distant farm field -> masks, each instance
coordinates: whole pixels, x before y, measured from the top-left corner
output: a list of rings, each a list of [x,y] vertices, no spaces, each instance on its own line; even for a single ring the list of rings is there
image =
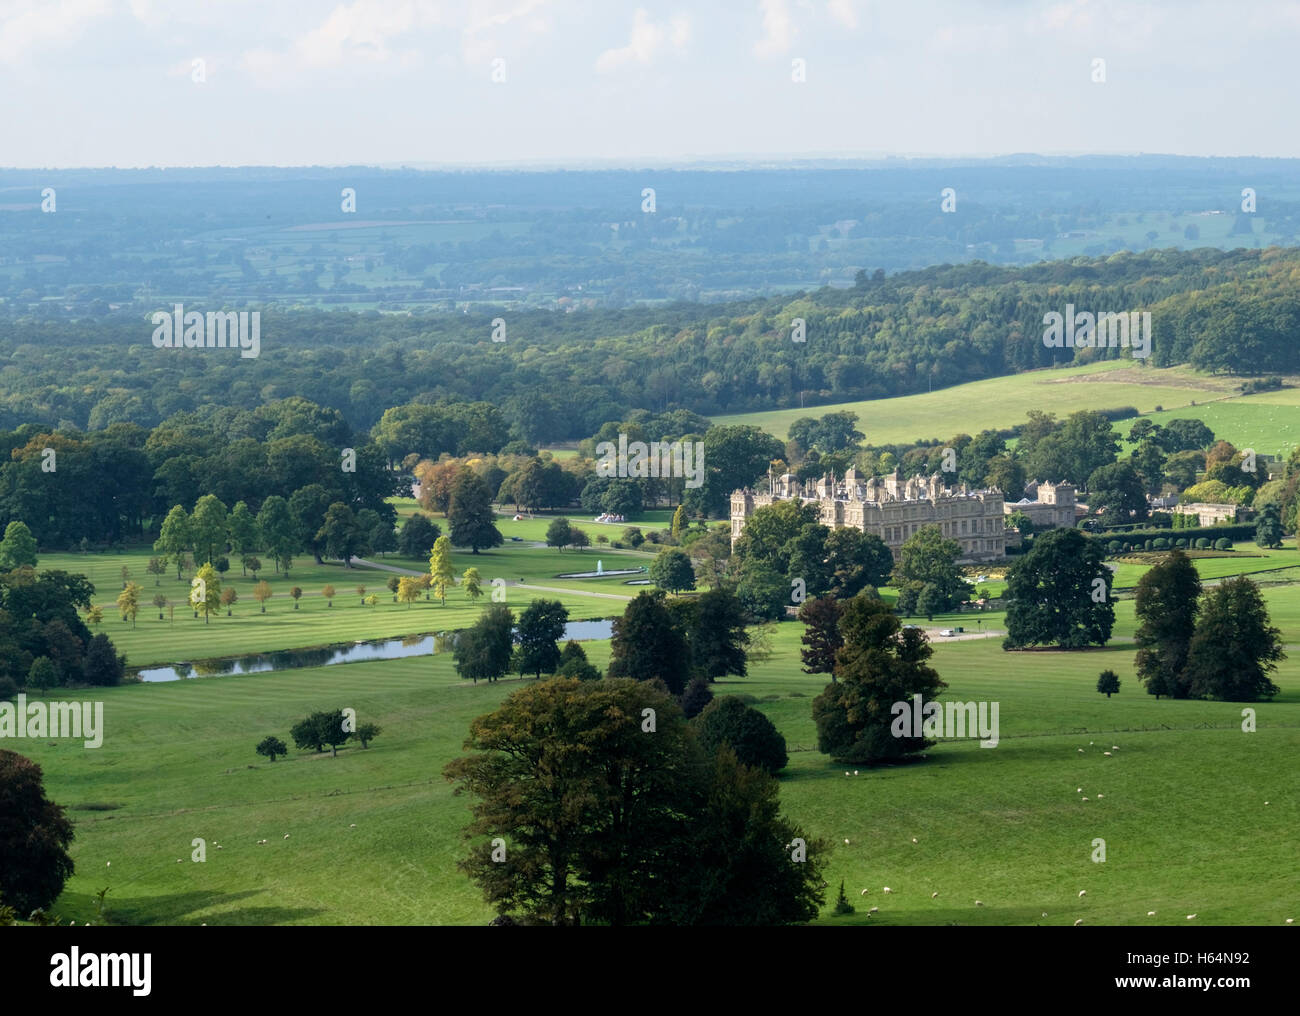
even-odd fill
[[[1237,390],[1237,381],[1213,377],[1182,367],[1160,369],[1143,367],[1131,361],[1108,361],[1088,366],[1036,371],[979,381],[935,392],[884,399],[713,417],[714,424],[757,426],[785,441],[791,423],[802,417],[819,417],[831,411],[850,411],[859,415],[858,427],[870,444],[904,443],[927,439],[942,440],[960,433],[977,434],[980,430],[1007,428],[1023,422],[1030,408],[1056,413],[1059,419],[1074,411],[1132,407],[1145,414],[1159,406],[1170,409],[1232,396]],[[1186,415],[1199,415],[1200,405]]]

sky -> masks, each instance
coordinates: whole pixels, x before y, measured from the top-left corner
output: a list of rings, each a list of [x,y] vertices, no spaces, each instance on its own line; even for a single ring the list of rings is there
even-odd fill
[[[970,156],[1101,153],[1300,157],[1296,83],[1300,35],[1300,0],[710,0],[352,0],[0,0],[0,166],[27,168],[280,165],[580,165],[894,155]]]

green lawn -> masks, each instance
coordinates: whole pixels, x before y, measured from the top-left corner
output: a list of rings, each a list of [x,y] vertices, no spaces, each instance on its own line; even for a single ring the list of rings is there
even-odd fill
[[[1163,425],[1174,419],[1193,418],[1201,420],[1220,438],[1228,440],[1239,448],[1253,448],[1256,452],[1284,458],[1300,441],[1300,388],[1289,388],[1283,390],[1233,398],[1194,406],[1182,406],[1147,415],[1153,422]],[[1126,438],[1134,420],[1117,422],[1116,429]]]
[[[386,584],[392,572],[360,567],[348,569],[335,561],[316,566],[309,558],[292,568],[289,581],[264,568],[259,578],[268,581],[274,591],[264,614],[253,597],[254,577],[241,575],[237,566],[226,574],[225,584],[235,587],[239,597],[229,618],[223,609],[206,621],[188,609],[189,580],[177,581],[174,569],[157,581],[143,570],[152,552],[144,550],[113,555],[43,554],[39,567],[86,573],[96,585],[95,602],[104,608],[104,622],[99,626],[128,657],[129,667],[462,628],[473,624],[488,597],[473,605],[459,587],[450,591],[445,607],[435,600],[408,605],[394,602]],[[575,619],[621,614],[624,601],[638,591],[624,583],[631,576],[582,579],[555,579],[556,573],[595,570],[598,559],[609,570],[649,566],[652,556],[628,551],[566,552],[510,543],[476,555],[457,549],[452,560],[458,577],[470,566],[478,567],[487,593],[494,577],[506,581],[506,603],[518,610],[538,596],[561,600]],[[143,588],[142,605],[134,627],[122,621],[115,606],[123,563]],[[427,571],[428,562],[389,555],[378,563],[419,572]],[[175,605],[174,620],[161,619],[150,601],[159,592]],[[354,588],[360,584],[380,598],[376,607],[364,606]],[[288,592],[295,585],[305,590],[296,610]],[[332,608],[321,591],[328,583],[337,589]],[[515,589],[518,581],[565,591]]]
[[[787,737],[792,759],[782,778],[782,807],[811,834],[832,841],[825,923],[945,924],[1183,924],[1190,912],[1203,924],[1281,924],[1300,886],[1292,855],[1298,812],[1293,760],[1300,747],[1300,663],[1282,665],[1280,701],[1258,706],[1259,731],[1244,735],[1237,704],[1158,701],[1140,692],[1131,671],[1132,646],[1082,652],[1003,653],[995,640],[939,644],[933,663],[948,682],[945,699],[998,701],[1001,743],[993,750],[969,742],[939,743],[920,764],[864,770],[854,777],[816,751],[810,707],[824,680],[799,672],[797,623],[779,625],[773,659],[716,691],[751,694]],[[458,752],[471,718],[491,709],[520,682],[470,686],[456,679],[449,657],[438,657],[122,688],[93,693],[105,702],[105,745],[91,752],[69,742],[32,741],[23,747],[44,768],[47,791],[75,818],[75,874],[55,909],[67,919],[94,919],[92,892],[108,885],[108,917],[115,922],[148,924],[485,923],[493,915],[454,863],[465,853],[466,800],[453,798],[439,771]],[[272,732],[288,740],[288,726],[310,710],[348,706],[384,730],[369,750],[349,747],[334,758],[298,752],[273,764],[253,754],[255,743]],[[1123,692],[1110,700],[1093,691],[1097,672],[1106,666],[1121,673]],[[829,916],[842,877],[859,912],[846,918]],[[1300,630],[1300,598],[1292,592],[1290,609],[1274,613],[1293,635]],[[194,837],[207,840],[207,861],[189,861]],[[1098,836],[1107,842],[1106,863],[1090,861]],[[588,643],[598,666],[608,660],[605,644]]]

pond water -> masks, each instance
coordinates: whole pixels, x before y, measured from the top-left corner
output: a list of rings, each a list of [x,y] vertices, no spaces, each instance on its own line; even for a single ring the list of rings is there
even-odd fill
[[[452,650],[454,633],[448,633],[336,645],[309,649],[296,649],[250,655],[184,662],[169,666],[142,668],[137,672],[142,681],[151,683],[201,677],[245,674],[429,655]],[[566,625],[564,640],[609,639],[612,634],[612,622],[608,620],[573,621]]]

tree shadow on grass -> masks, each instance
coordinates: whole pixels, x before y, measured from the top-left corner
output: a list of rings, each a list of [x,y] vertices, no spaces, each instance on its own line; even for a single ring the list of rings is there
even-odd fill
[[[114,902],[111,891],[106,897],[103,918],[97,915],[98,899],[95,893],[64,892],[48,912],[82,924],[110,924],[118,926],[174,926],[199,924],[245,926],[290,924],[327,913],[321,908],[268,906],[264,907],[243,907],[201,917],[193,915],[261,895],[266,890],[254,889],[235,893],[212,893],[196,892],[139,897]]]

